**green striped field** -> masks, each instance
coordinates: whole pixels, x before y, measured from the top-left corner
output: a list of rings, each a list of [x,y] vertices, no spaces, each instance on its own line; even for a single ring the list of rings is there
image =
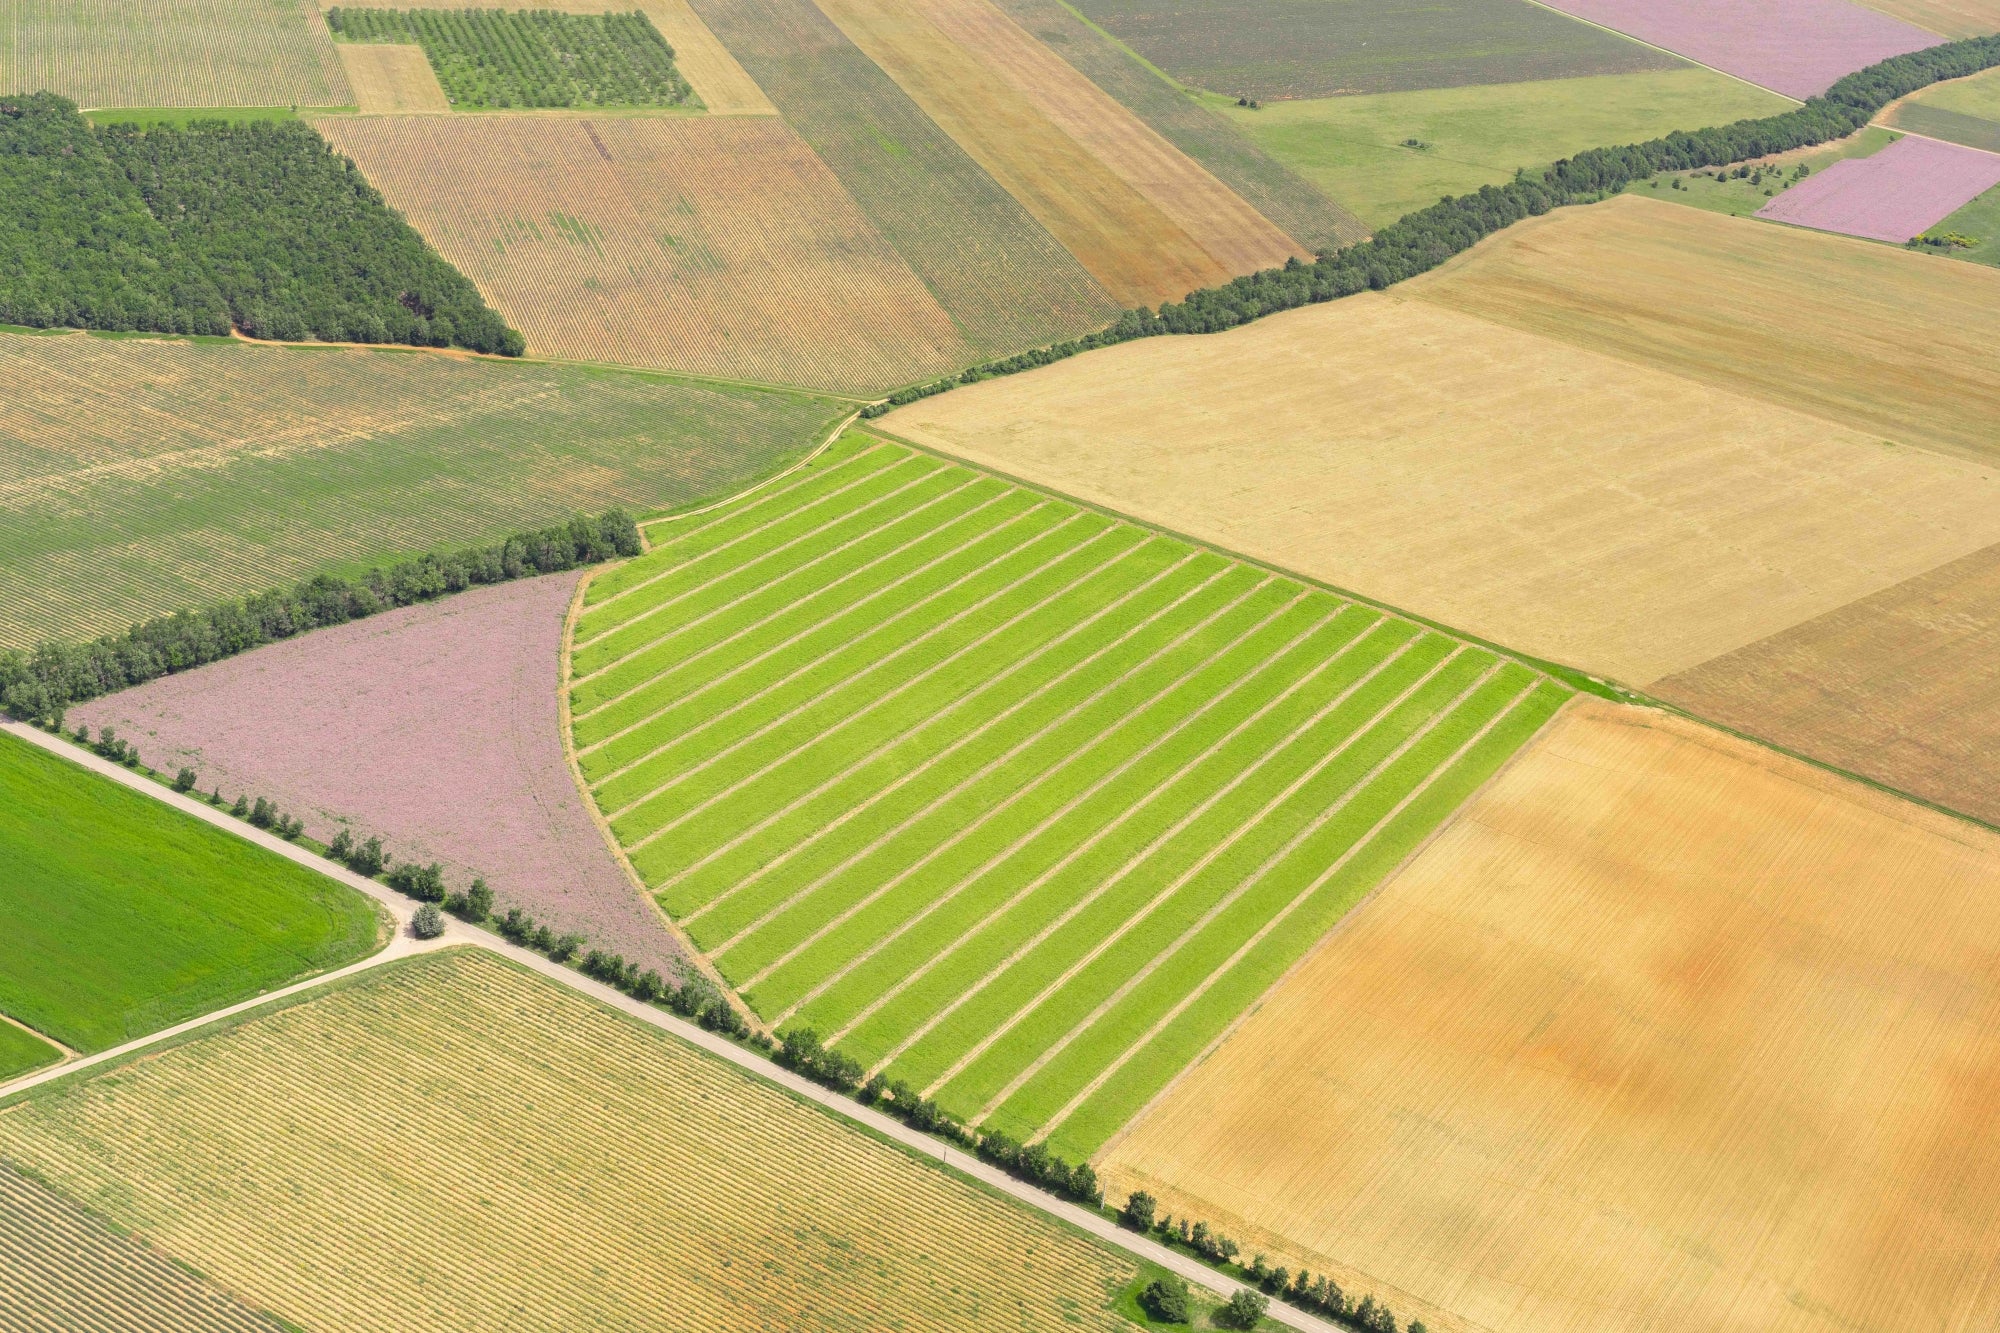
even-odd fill
[[[944,460],[854,434],[773,488],[699,519],[653,527],[653,551],[594,580],[572,637],[571,703],[579,766],[638,874],[763,1017],[779,1027],[810,1026],[869,1067],[924,1091],[967,1120],[1023,1136],[1044,1131],[1065,1156],[1087,1156],[1195,1056],[1554,712],[1568,690],[1521,663],[1241,562]]]

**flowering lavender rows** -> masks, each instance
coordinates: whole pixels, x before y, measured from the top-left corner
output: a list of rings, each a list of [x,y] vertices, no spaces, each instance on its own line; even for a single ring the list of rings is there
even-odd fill
[[[1759,85],[1801,100],[1823,92],[1842,76],[1889,57],[1938,45],[1944,38],[1845,0],[1547,0],[1551,7],[1629,35]]]
[[[1756,216],[1816,229],[1897,243],[1909,241],[2000,182],[2000,155],[1919,137],[1904,137],[1870,157],[1844,160],[1775,197]]]
[[[557,931],[577,931],[596,946],[664,971],[676,952],[672,936],[629,883],[583,805],[562,750],[558,695],[562,622],[579,574],[571,572],[483,588],[322,630],[140,686],[70,711],[70,720],[98,730],[107,724],[137,744],[149,765],[170,772],[185,764],[197,769],[202,789],[265,796],[303,817],[307,833],[325,842],[348,819],[359,832],[379,834],[396,859],[443,863],[449,886],[461,889],[473,874],[488,879],[500,908],[519,906]]]

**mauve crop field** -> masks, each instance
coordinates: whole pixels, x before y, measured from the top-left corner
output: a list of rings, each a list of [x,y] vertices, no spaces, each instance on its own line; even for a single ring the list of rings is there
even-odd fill
[[[1827,231],[1895,243],[1908,242],[2000,182],[2000,155],[1925,138],[1904,137],[1870,157],[1842,161],[1782,193],[1757,213],[1757,217]]]
[[[1634,37],[1761,86],[1801,100],[1823,92],[1842,76],[1883,59],[1940,44],[1943,39],[1922,29],[1846,0],[1547,0],[1551,7]]]

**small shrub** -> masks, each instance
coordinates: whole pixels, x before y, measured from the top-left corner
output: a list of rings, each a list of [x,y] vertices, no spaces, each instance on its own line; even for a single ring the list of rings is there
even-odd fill
[[[191,767],[182,767],[178,772],[173,783],[173,789],[177,792],[185,794],[195,787],[197,775]]]
[[[1191,1321],[1192,1313],[1190,1294],[1186,1283],[1176,1276],[1166,1275],[1149,1283],[1139,1296],[1139,1304],[1150,1317],[1161,1322],[1186,1324]]]
[[[248,798],[240,794],[229,811],[232,816],[241,819],[247,819],[251,812],[252,808]]]
[[[338,830],[326,849],[326,858],[344,862],[353,852],[353,841],[351,833],[348,829],[343,828]]]
[[[421,939],[435,939],[443,933],[445,926],[443,915],[435,904],[426,902],[419,906],[413,917],[411,927],[413,935]]]

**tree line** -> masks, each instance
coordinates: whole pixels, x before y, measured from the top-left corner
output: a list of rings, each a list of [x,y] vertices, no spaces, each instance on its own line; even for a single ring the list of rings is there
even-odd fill
[[[1880,62],[1838,80],[1827,92],[1786,113],[1693,131],[1680,131],[1639,144],[1589,150],[1537,172],[1521,171],[1513,182],[1442,200],[1384,227],[1369,240],[1321,254],[1313,264],[1297,260],[1189,294],[1183,302],[1128,311],[1115,324],[1091,334],[973,367],[958,375],[902,390],[861,412],[867,418],[955,387],[1042,366],[1089,350],[1148,336],[1220,332],[1287,309],[1385,288],[1429,271],[1495,232],[1558,207],[1601,200],[1657,173],[1720,166],[1840,139],[1862,128],[1891,101],[1939,81],[1969,76],[2000,64],[2000,35],[1955,41]]]
[[[119,123],[94,128],[61,96],[39,93],[0,99],[0,324],[222,336],[236,329],[253,338],[453,346],[517,357],[526,347],[463,275],[428,245],[340,153],[303,121],[195,121],[184,127]]]
[[[579,515],[565,525],[520,533],[488,545],[420,556],[350,578],[321,574],[293,586],[142,622],[122,633],[79,644],[45,641],[30,651],[0,651],[0,706],[17,719],[60,724],[64,710],[75,704],[296,635],[485,584],[565,570],[640,553],[641,543],[635,522],[625,511],[613,509],[594,519]]]

